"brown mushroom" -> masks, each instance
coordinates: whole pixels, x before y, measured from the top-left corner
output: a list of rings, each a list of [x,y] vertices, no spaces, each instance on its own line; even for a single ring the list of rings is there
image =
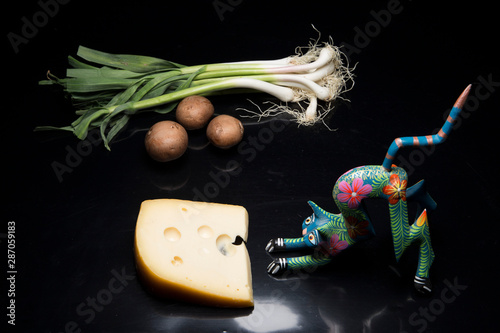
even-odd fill
[[[215,146],[223,149],[227,149],[234,146],[240,142],[243,138],[244,128],[240,120],[234,117],[227,115],[219,115],[210,121],[207,127],[207,136],[210,142]]]
[[[206,98],[202,96],[195,95],[184,98],[177,107],[176,112],[176,120],[188,130],[193,130],[203,128],[207,124],[214,113],[214,107],[212,103]]]
[[[145,146],[148,153],[155,161],[164,162],[175,160],[184,154],[188,146],[188,135],[183,126],[173,121],[160,121],[152,126],[147,133],[145,139]]]

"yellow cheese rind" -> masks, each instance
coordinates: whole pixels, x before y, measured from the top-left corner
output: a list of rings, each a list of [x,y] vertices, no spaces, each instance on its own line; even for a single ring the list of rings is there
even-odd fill
[[[232,244],[238,235],[246,242],[248,231],[248,214],[245,208],[241,206],[198,202],[173,199],[145,200],[141,205],[136,227],[134,250],[138,275],[150,292],[158,296],[188,302],[212,306],[227,307],[246,307],[253,306],[253,296],[250,259],[245,244],[236,245]]]

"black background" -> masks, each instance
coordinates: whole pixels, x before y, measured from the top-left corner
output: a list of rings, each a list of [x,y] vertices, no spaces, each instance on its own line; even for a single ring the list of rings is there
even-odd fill
[[[187,332],[313,332],[420,332],[493,331],[498,325],[498,188],[497,143],[500,77],[498,66],[498,19],[494,2],[450,3],[452,7],[415,1],[400,1],[390,16],[381,15],[394,1],[220,1],[66,1],[40,1],[19,1],[4,11],[4,97],[8,102],[2,109],[3,195],[1,215],[2,281],[2,324],[18,332]],[[293,122],[267,136],[272,123],[243,118],[246,144],[256,137],[260,143],[244,153],[235,149],[224,152],[206,146],[203,133],[192,133],[189,151],[175,163],[160,165],[149,160],[143,145],[145,131],[158,120],[174,118],[151,113],[132,119],[108,152],[100,143],[82,151],[77,139],[64,133],[32,133],[37,125],[67,125],[74,119],[73,108],[59,90],[37,85],[48,69],[63,77],[68,57],[81,45],[108,52],[150,55],[189,65],[218,62],[286,57],[319,36],[312,26],[321,32],[322,42],[331,36],[336,45],[342,45],[356,71],[355,86],[326,121],[332,132],[323,125],[299,128]],[[267,276],[266,267],[272,258],[263,250],[270,237],[300,237],[302,219],[311,213],[306,200],[313,200],[328,211],[337,212],[330,193],[337,177],[354,166],[382,163],[389,145],[396,136],[425,135],[441,126],[449,109],[469,82],[473,87],[463,116],[447,142],[426,155],[422,150],[404,149],[396,161],[406,167],[412,184],[424,177],[439,209],[430,216],[431,233],[436,257],[431,273],[435,292],[427,299],[413,294],[412,281],[418,252],[411,248],[399,263],[395,263],[386,203],[377,201],[367,203],[378,236],[339,255],[330,265],[309,273],[280,280]],[[250,311],[212,309],[155,299],[145,293],[135,275],[132,247],[136,219],[141,201],[156,198],[200,199],[197,190],[212,201],[246,206],[251,220],[247,247],[251,256],[256,306]],[[7,324],[7,223],[15,220],[16,232],[15,327]],[[239,114],[235,108],[255,109],[248,99],[258,104],[273,99],[265,95],[214,97],[216,113]],[[230,160],[239,162],[239,173],[222,185],[214,186]],[[26,21],[39,24],[15,50],[8,36],[22,35]],[[109,293],[109,284],[119,274],[123,278],[121,292]],[[69,166],[71,171],[59,175],[53,170],[54,161]],[[98,296],[105,304],[93,310],[89,302]]]

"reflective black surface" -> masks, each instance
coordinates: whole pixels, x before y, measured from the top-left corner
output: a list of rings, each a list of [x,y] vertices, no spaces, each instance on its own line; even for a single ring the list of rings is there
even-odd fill
[[[1,222],[3,260],[2,324],[14,332],[324,332],[419,332],[494,331],[498,324],[498,214],[499,194],[497,141],[500,79],[497,42],[498,23],[493,4],[477,2],[445,9],[416,1],[346,2],[218,1],[92,3],[88,1],[16,3],[6,16],[4,77],[8,104],[2,108],[3,176]],[[145,131],[164,116],[146,113],[133,119],[107,152],[95,135],[86,146],[64,133],[32,133],[35,125],[66,125],[74,119],[73,109],[60,91],[36,85],[48,69],[64,77],[67,54],[75,54],[78,44],[109,52],[151,55],[186,64],[285,57],[318,36],[311,23],[322,33],[321,41],[331,36],[337,45],[343,44],[355,68],[356,84],[325,122],[328,126],[301,127],[283,120],[258,122],[242,117],[246,130],[241,148],[222,152],[207,145],[203,132],[192,133],[189,151],[175,163],[159,164],[148,159],[143,144]],[[474,84],[464,115],[447,142],[432,150],[404,149],[396,162],[408,170],[411,185],[424,177],[439,207],[429,218],[436,259],[431,272],[435,293],[425,299],[412,292],[412,280],[418,259],[415,247],[409,250],[399,263],[395,263],[386,202],[367,202],[378,236],[345,252],[325,267],[279,279],[267,275],[266,267],[273,258],[263,250],[270,237],[300,237],[302,220],[311,213],[306,200],[313,200],[327,210],[337,212],[330,194],[337,177],[354,166],[382,163],[389,145],[396,136],[424,135],[441,126],[454,101],[469,83]],[[247,310],[215,309],[156,299],[144,291],[136,277],[132,250],[135,224],[141,201],[154,198],[179,198],[245,205],[250,217],[248,248],[252,262],[255,308]],[[236,108],[256,109],[247,99],[259,104],[270,98],[264,95],[236,95],[212,98],[217,112],[234,114]],[[15,275],[7,268],[8,221],[15,221]],[[9,302],[15,300],[15,326],[8,324]]]

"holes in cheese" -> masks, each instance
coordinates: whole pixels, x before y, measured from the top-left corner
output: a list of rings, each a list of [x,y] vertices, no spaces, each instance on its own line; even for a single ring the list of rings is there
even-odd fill
[[[164,234],[165,238],[170,241],[173,242],[177,241],[181,238],[181,234],[178,229],[174,227],[170,227],[170,228],[165,229]]]
[[[236,246],[233,246],[231,238],[226,234],[224,234],[217,237],[216,241],[216,245],[219,252],[225,256],[233,256],[236,252],[237,251]]]
[[[203,238],[211,238],[213,235],[213,229],[206,225],[202,225],[202,226],[198,228],[198,234]]]
[[[175,256],[172,261],[172,265],[177,266],[181,265],[183,263],[182,258],[178,257],[180,256]]]
[[[250,260],[245,243],[248,231],[248,214],[245,208],[241,206],[198,202],[173,199],[145,200],[141,205],[136,227],[134,249],[138,275],[146,288],[152,293],[162,297],[206,305],[225,307],[253,307],[253,296]]]

